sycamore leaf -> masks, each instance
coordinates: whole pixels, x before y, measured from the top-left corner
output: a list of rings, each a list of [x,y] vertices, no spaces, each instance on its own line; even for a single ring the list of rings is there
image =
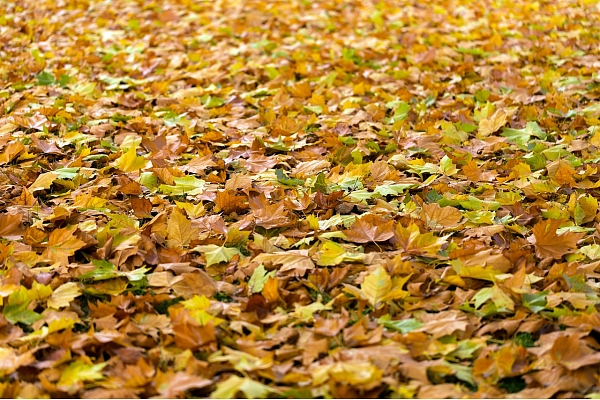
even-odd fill
[[[455,175],[458,171],[455,164],[452,161],[446,154],[440,161],[440,172],[446,176],[450,176]]]
[[[275,277],[276,270],[267,272],[263,264],[260,264],[254,271],[249,281],[248,282],[248,286],[253,293],[258,293],[262,292],[265,284],[270,277]]]
[[[170,185],[160,184],[159,189],[162,193],[173,196],[185,196],[189,195],[192,196],[201,194],[204,190],[205,185],[205,181],[198,179],[193,176],[186,176],[182,177],[173,177],[174,185]]]
[[[2,213],[0,216],[0,237],[10,238],[13,237],[19,237],[23,236],[24,229],[21,227],[22,219],[22,215],[19,213]]]
[[[404,319],[400,320],[391,320],[389,314],[387,314],[378,319],[377,322],[383,325],[387,328],[393,330],[398,331],[404,334],[421,328],[425,324],[413,318]]]
[[[352,253],[348,252],[345,248],[338,244],[332,241],[326,241],[321,248],[321,251],[318,258],[317,265],[322,266],[330,266],[337,265],[344,261],[351,262],[355,262],[360,261],[364,258],[364,254],[358,253]]]
[[[9,304],[3,307],[2,313],[8,322],[15,324],[20,322],[26,325],[31,325],[43,317],[40,314],[27,308],[30,302],[30,301],[21,303]]]
[[[433,233],[429,232],[421,234],[417,224],[412,224],[405,228],[405,227],[398,223],[394,232],[397,241],[400,247],[410,254],[432,256],[430,257],[435,257],[440,249],[446,242],[449,235],[440,237],[436,237]]]
[[[585,235],[584,233],[566,232],[558,235],[557,230],[561,224],[561,220],[547,220],[538,222],[534,227],[532,231],[533,235],[528,238],[529,242],[535,245],[535,252],[537,257],[542,259],[546,258],[561,259],[565,254],[574,253],[577,249],[577,242]]]
[[[167,225],[167,246],[170,248],[181,248],[187,246],[192,239],[198,235],[198,228],[192,228],[191,223],[179,208],[174,208],[169,217]]]
[[[197,321],[202,326],[207,326],[211,320],[214,326],[218,325],[224,321],[223,319],[217,318],[209,313],[210,305],[210,300],[204,295],[199,296],[195,295],[191,299],[181,302],[188,311],[189,309],[189,315]]]
[[[221,246],[212,244],[208,245],[203,245],[197,246],[191,251],[197,251],[205,255],[207,266],[209,266],[223,262],[229,262],[233,257],[237,255],[242,256],[241,252],[236,248]]]
[[[123,153],[115,162],[115,166],[120,170],[127,173],[131,172],[135,172],[144,168],[148,161],[143,157],[137,155],[135,146],[130,146],[127,152]]]
[[[454,207],[450,206],[445,207],[441,207],[436,203],[429,204],[425,203],[422,207],[422,212],[421,217],[426,223],[427,227],[434,228],[440,227],[443,228],[452,228],[458,226],[458,225],[462,219],[462,215],[460,211]]]
[[[72,393],[80,389],[83,382],[86,382],[100,380],[104,378],[104,376],[101,372],[107,364],[105,363],[89,364],[82,360],[78,360],[68,365],[61,373],[60,378],[56,385],[58,389],[65,392]]]
[[[381,300],[389,293],[392,288],[392,281],[386,270],[382,266],[378,266],[375,270],[370,273],[364,280],[360,289],[365,298],[375,307],[376,307]]]
[[[76,251],[84,247],[86,243],[73,235],[77,228],[77,226],[72,226],[74,227],[57,229],[53,230],[49,237],[45,250],[42,256],[55,262],[61,263],[59,265],[65,266],[69,264],[68,257],[73,256]]]
[[[295,305],[295,310],[293,314],[300,322],[312,322],[314,319],[314,313],[322,311],[332,310],[331,303],[326,304],[322,304],[320,297],[318,300],[308,305],[303,306],[297,303]]]
[[[280,391],[248,378],[243,378],[232,374],[228,379],[217,384],[217,389],[209,396],[212,398],[230,399],[237,398],[237,394],[240,392],[247,398],[256,398],[254,399],[264,398],[271,393],[280,393]]]
[[[76,283],[72,282],[68,282],[55,289],[51,296],[48,300],[48,306],[53,308],[58,309],[69,306],[70,302],[72,301],[82,293],[79,287]]]
[[[494,133],[506,124],[507,120],[507,114],[501,110],[497,110],[495,113],[487,118],[482,118],[479,123],[478,138],[484,138]]]
[[[282,265],[278,270],[281,271],[290,271],[288,270],[300,271],[313,270],[315,266],[307,251],[303,250],[290,250],[286,252],[267,254],[269,253],[264,253],[260,254],[254,258],[254,262],[265,263],[269,263],[273,265]]]
[[[21,154],[25,149],[25,147],[20,141],[18,142],[11,143],[7,146],[6,146],[0,154],[0,165],[6,164],[10,162]],[[10,125],[12,124],[7,124]]]
[[[347,236],[348,240],[357,243],[364,243],[385,241],[394,236],[394,232],[393,228],[394,224],[394,220],[388,220],[373,214],[368,214],[357,219],[350,229],[344,231],[344,234]]]
[[[27,189],[33,194],[40,190],[49,189],[53,182],[58,178],[59,174],[52,172],[48,172],[39,175],[35,181]]]

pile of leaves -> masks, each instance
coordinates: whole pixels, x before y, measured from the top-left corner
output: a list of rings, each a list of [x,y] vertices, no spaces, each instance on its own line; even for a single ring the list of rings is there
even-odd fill
[[[600,220],[598,199],[600,195],[600,9],[594,0],[459,0],[413,1],[111,0],[6,0],[0,2],[0,391],[2,397],[146,398],[151,397],[327,397],[596,397],[600,388]]]

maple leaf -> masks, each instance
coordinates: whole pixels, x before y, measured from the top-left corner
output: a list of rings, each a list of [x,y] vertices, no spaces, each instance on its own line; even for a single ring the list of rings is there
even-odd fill
[[[240,251],[236,248],[231,247],[219,246],[212,244],[210,245],[206,245],[196,246],[192,251],[197,251],[204,254],[208,266],[209,266],[223,262],[227,262],[231,261],[233,257],[242,255]]]
[[[82,293],[79,287],[76,283],[72,282],[67,282],[54,290],[51,296],[48,300],[48,306],[53,308],[58,309],[69,306],[70,302],[76,298]]]
[[[481,119],[479,123],[478,136],[480,138],[489,136],[497,131],[505,125],[507,121],[507,114],[502,110],[497,110],[494,114],[487,118]]]
[[[211,398],[215,398],[232,399],[237,397],[237,393],[241,392],[248,398],[255,398],[257,399],[266,397],[270,393],[280,393],[280,391],[260,383],[249,378],[244,378],[233,375],[226,380],[218,384],[217,385],[217,389],[211,394]]]
[[[270,204],[265,197],[264,193],[260,193],[260,195],[250,197],[250,206],[253,212],[256,224],[266,229],[285,226],[291,222],[283,202],[279,202],[274,204]]]
[[[394,233],[393,229],[394,225],[394,220],[389,220],[372,214],[368,214],[357,219],[350,229],[343,231],[349,241],[357,243],[364,243],[385,241],[393,237]]]
[[[73,256],[76,251],[86,246],[86,243],[72,234],[77,230],[77,225],[72,227],[56,229],[50,233],[46,247],[46,249],[42,255],[44,257],[58,263],[63,266],[69,265],[68,257]]]
[[[120,170],[127,173],[130,172],[135,172],[144,168],[148,162],[145,158],[137,155],[135,146],[130,146],[127,152],[123,153],[115,162],[115,166]]]
[[[15,238],[23,236],[24,230],[21,225],[22,221],[22,217],[20,213],[4,213],[0,215],[0,236],[7,238]]]
[[[392,287],[392,281],[388,273],[382,266],[379,266],[366,277],[361,285],[361,292],[368,301],[375,307],[376,307],[381,300],[389,293]]]
[[[179,208],[174,208],[169,217],[167,225],[167,246],[171,248],[175,247],[180,248],[188,245],[192,239],[196,237],[198,233],[198,228],[192,228],[191,223]]]
[[[577,251],[577,243],[584,235],[583,233],[567,232],[558,235],[556,232],[561,224],[561,220],[547,220],[538,222],[532,229],[533,235],[528,238],[529,242],[535,245],[535,252],[537,257],[542,259],[550,257],[554,259],[561,259],[564,255]]]
[[[437,237],[430,232],[423,234],[421,234],[418,226],[414,223],[405,228],[405,227],[400,224],[397,225],[394,232],[395,238],[398,243],[407,253],[419,255],[420,254],[435,257],[437,253],[446,242],[449,235],[441,237]]]
[[[100,372],[105,368],[106,363],[91,364],[83,360],[77,360],[77,361],[70,363],[62,372],[56,385],[59,390],[70,393],[74,393],[83,386],[83,382],[100,380],[104,378],[104,375]]]
[[[422,209],[422,218],[425,222],[427,227],[434,228],[440,226],[444,228],[449,228],[456,227],[462,219],[462,215],[460,211],[455,208],[450,206],[446,207],[441,207],[436,203],[432,203],[430,204],[423,204]]]

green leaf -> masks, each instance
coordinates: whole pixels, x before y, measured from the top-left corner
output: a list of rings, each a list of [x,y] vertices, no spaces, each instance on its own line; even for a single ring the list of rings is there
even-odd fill
[[[263,289],[265,284],[270,277],[274,277],[276,273],[276,270],[271,271],[267,272],[262,262],[254,271],[251,277],[248,282],[248,286],[253,293],[260,293]]]
[[[289,186],[296,186],[304,184],[305,181],[300,179],[294,178],[290,178],[284,173],[283,169],[276,169],[275,172],[278,182]]]
[[[197,178],[193,176],[186,176],[182,177],[174,177],[173,179],[175,183],[175,186],[162,184],[159,186],[159,190],[163,193],[169,195],[176,196],[197,195],[201,194],[204,190],[205,185],[205,181]]]
[[[92,263],[96,268],[83,274],[76,277],[81,280],[86,280],[90,279],[96,281],[111,279],[120,276],[115,265],[108,261],[104,260],[91,260]]]
[[[503,128],[501,135],[507,138],[508,141],[516,144],[520,146],[526,146],[531,139],[531,136],[535,136],[543,140],[546,139],[546,133],[542,131],[542,130],[536,122],[531,121],[526,124],[526,127],[523,129]]]
[[[236,248],[227,247],[214,245],[213,244],[197,246],[191,251],[197,251],[205,255],[207,266],[208,267],[214,264],[217,264],[221,262],[229,262],[236,255],[242,255],[240,251]]]
[[[387,328],[393,330],[398,331],[404,334],[418,329],[424,325],[423,323],[413,318],[406,319],[400,320],[391,320],[389,314],[386,314],[378,319],[377,322],[383,325]]]
[[[318,191],[324,194],[328,194],[328,186],[326,182],[326,178],[324,172],[323,174],[322,172],[318,174],[316,179],[312,187],[312,192]]]
[[[440,160],[440,170],[444,175],[449,176],[456,174],[458,170],[455,165],[450,158],[446,155]]]
[[[68,365],[62,372],[59,380],[57,384],[57,388],[62,391],[68,392],[72,392],[80,389],[80,383],[87,381],[93,381],[103,379],[104,375],[100,372],[106,367],[106,363],[93,364],[89,364],[80,359]]]
[[[544,291],[539,293],[523,293],[523,306],[529,308],[532,312],[537,313],[546,308],[547,302],[546,296],[551,292],[548,291]]]
[[[475,97],[478,102],[484,103],[488,100],[490,96],[490,92],[484,89],[480,89],[482,90],[477,90],[475,94]]]
[[[31,301],[26,301],[28,302],[18,304],[10,305],[5,306],[2,312],[7,321],[13,324],[20,323],[18,322],[28,325],[30,325],[42,318],[40,314],[28,309],[27,308],[30,302]]]
[[[51,73],[44,71],[43,71],[37,75],[36,76],[38,83],[36,83],[40,86],[48,86],[53,85],[56,81],[55,76]]]
[[[226,101],[221,98],[214,96],[208,95],[204,95],[201,99],[202,104],[208,109],[220,107],[224,105]]]
[[[73,79],[75,78],[65,74],[61,74],[58,80],[58,84],[63,88],[67,87],[67,86],[75,80]]]

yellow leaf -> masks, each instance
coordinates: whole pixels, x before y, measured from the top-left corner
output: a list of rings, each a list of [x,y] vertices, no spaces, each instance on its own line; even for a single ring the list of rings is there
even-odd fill
[[[192,228],[191,223],[182,212],[179,208],[174,208],[169,218],[167,225],[167,247],[172,248],[180,248],[188,245],[193,238],[197,236],[198,230],[197,228]]]
[[[122,171],[127,173],[132,172],[138,171],[146,166],[147,160],[143,157],[137,155],[135,146],[131,146],[127,152],[122,154],[115,162],[115,166]]]
[[[387,272],[382,266],[379,266],[366,277],[361,286],[361,292],[372,305],[375,306],[389,293],[392,287],[392,282],[390,277]]]
[[[47,189],[51,186],[54,180],[58,178],[59,174],[52,172],[48,172],[39,175],[35,181],[29,186],[28,190],[33,194],[37,191]]]
[[[20,154],[21,154],[26,147],[20,142],[15,142],[9,144],[0,155],[0,166],[8,163],[14,159]]]
[[[72,301],[81,294],[81,291],[77,284],[73,282],[68,282],[55,289],[52,295],[48,301],[48,306],[55,309],[60,309],[60,308],[69,306],[70,302]]]
[[[505,125],[507,121],[507,116],[505,112],[501,110],[497,110],[493,115],[488,118],[484,118],[480,120],[478,134],[479,138],[487,137],[495,132]]]
[[[62,391],[73,393],[83,387],[82,383],[85,381],[93,381],[103,379],[104,376],[101,372],[106,365],[106,363],[92,364],[91,365],[82,360],[77,360],[66,367],[62,372],[59,380],[57,384],[57,388]]]

